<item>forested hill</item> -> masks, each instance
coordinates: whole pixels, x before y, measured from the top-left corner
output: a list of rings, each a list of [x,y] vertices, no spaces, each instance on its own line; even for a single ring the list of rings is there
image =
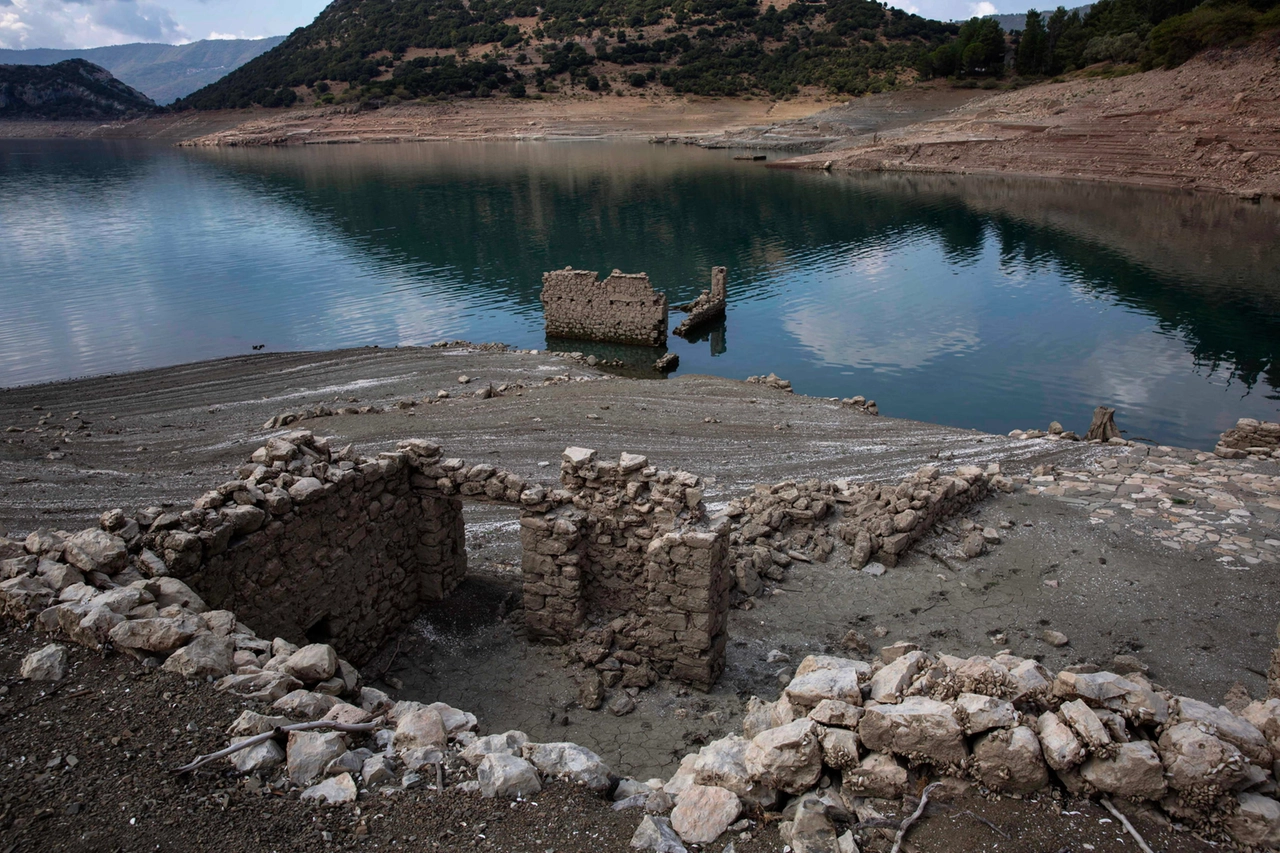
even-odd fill
[[[373,107],[421,98],[535,96],[539,93],[650,90],[707,95],[766,94],[777,98],[811,86],[834,94],[855,95],[888,89],[921,77],[990,78],[1020,76],[1031,79],[1074,71],[1099,62],[1147,67],[1181,63],[1200,49],[1239,42],[1278,24],[1277,0],[1098,0],[1083,14],[1060,7],[1050,14],[1027,13],[1024,32],[1008,35],[994,18],[974,18],[962,25],[929,20],[871,0],[334,0],[310,26],[296,30],[282,44],[174,105],[178,108],[284,107],[299,103],[349,103]]]
[[[929,52],[955,38],[959,26],[929,20],[867,0],[471,0],[336,0],[309,26],[296,31],[280,46],[177,104],[201,109],[294,103],[298,98],[381,100],[544,91],[661,87],[671,91],[723,96],[758,91],[780,96],[808,85],[852,95],[894,87]]]
[[[82,119],[121,118],[154,112],[157,107],[152,100],[113,77],[107,70],[81,59],[72,59],[48,66],[30,65],[0,65],[0,118]]]

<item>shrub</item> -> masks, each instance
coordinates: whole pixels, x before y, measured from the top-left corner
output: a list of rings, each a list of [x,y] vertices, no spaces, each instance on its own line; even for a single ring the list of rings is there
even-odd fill
[[[1242,3],[1217,6],[1206,3],[1187,13],[1169,18],[1152,29],[1141,59],[1144,68],[1162,67],[1173,68],[1185,62],[1201,50],[1212,47],[1222,47],[1251,37],[1257,30],[1262,16],[1254,9]]]

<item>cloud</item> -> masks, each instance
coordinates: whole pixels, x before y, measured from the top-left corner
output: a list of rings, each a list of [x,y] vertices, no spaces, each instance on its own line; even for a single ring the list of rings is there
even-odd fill
[[[972,16],[981,17],[998,14],[997,9],[995,5],[987,0],[981,0],[981,2],[973,3],[969,4],[969,8]]]
[[[83,48],[140,41],[178,43],[190,41],[186,31],[175,19],[169,9],[144,0],[0,0],[0,47],[13,49],[36,48]]]

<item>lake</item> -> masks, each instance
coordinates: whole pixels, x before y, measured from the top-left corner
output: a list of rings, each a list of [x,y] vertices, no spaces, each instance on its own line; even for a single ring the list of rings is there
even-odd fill
[[[634,143],[574,142],[419,144],[241,149],[177,149],[142,142],[0,141],[0,387],[264,351],[429,344],[444,339],[503,342],[524,348],[547,348],[538,296],[543,271],[562,267],[643,272],[678,305],[708,287],[711,265],[729,267],[728,321],[692,343],[671,337],[682,371],[738,378],[775,371],[807,395],[875,398],[883,414],[1000,432],[1060,422],[1082,433],[1096,404],[1112,405],[1127,436],[1207,449],[1241,415],[1276,420],[1280,404],[1280,209],[1230,198],[1061,181],[897,174],[846,175],[776,170],[732,159],[732,152]],[[658,353],[553,341],[551,346],[651,363]]]

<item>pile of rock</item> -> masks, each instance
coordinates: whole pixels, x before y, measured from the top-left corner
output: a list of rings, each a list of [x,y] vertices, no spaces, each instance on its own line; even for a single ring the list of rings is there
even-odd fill
[[[1250,458],[1259,460],[1276,458],[1280,460],[1280,423],[1260,421],[1250,418],[1240,418],[1235,427],[1223,433],[1213,452],[1218,456],[1227,459],[1237,459]]]
[[[793,393],[791,381],[782,379],[775,374],[771,373],[766,376],[750,376],[745,380],[747,383],[763,385],[777,390],[781,390],[789,393]]]
[[[455,340],[451,341],[441,341],[431,344],[428,348],[437,349],[463,349],[484,352],[511,352],[537,355],[539,350],[524,350],[514,349],[505,343],[495,342],[476,343],[463,340]]]
[[[842,406],[849,408],[853,408],[869,415],[878,416],[879,412],[878,406],[874,400],[869,400],[861,395],[857,395],[850,398],[841,399],[840,402]]]
[[[393,702],[379,690],[363,688],[347,702],[329,697],[327,702],[276,702],[272,716],[246,709],[228,728],[231,745],[253,742],[225,759],[240,773],[257,777],[271,791],[290,794],[324,805],[344,805],[375,792],[386,797],[420,786],[454,785],[487,798],[527,798],[539,793],[546,778],[563,779],[600,795],[614,789],[617,779],[598,755],[572,742],[535,743],[519,730],[479,738],[476,717],[443,703]],[[288,731],[288,727],[307,720],[335,722],[341,731]]]
[[[861,569],[871,558],[891,567],[910,545],[925,535],[939,522],[963,512],[986,497],[993,488],[1007,492],[1013,490],[1013,482],[1001,474],[997,463],[985,470],[975,466],[961,466],[950,475],[944,475],[939,467],[931,465],[924,466],[897,485],[851,484],[841,493],[847,503],[842,512],[843,518],[837,529],[839,537],[852,548],[851,566]],[[977,557],[986,549],[982,534],[970,532],[961,547],[965,557]]]
[[[282,413],[267,420],[261,427],[265,430],[280,429],[306,421],[337,416],[383,414],[389,409],[376,405],[346,405],[330,406],[323,403],[306,408]],[[419,400],[411,399],[401,399],[389,404],[390,408],[411,413],[420,405],[430,405],[450,399],[467,398],[486,400],[515,393],[518,397],[527,386],[524,382],[477,385],[475,390],[463,392],[441,389],[434,395]],[[468,377],[459,377],[468,381],[459,384],[470,384]]]
[[[1046,430],[1034,429],[1027,430],[1016,429],[1009,432],[1009,437],[1024,440],[1040,438],[1051,440],[1082,441],[1081,437],[1076,432],[1065,430],[1060,422],[1052,421]],[[1119,445],[1124,445],[1129,443],[1117,438],[1113,443]]]
[[[784,813],[783,837],[795,849],[832,852],[853,848],[853,835],[839,848],[837,818],[847,823],[864,811],[868,798],[897,799],[918,787],[917,778],[940,774],[966,778],[993,792],[1020,796],[1047,789],[1055,782],[1075,795],[1102,794],[1158,803],[1173,818],[1209,830],[1224,830],[1244,845],[1274,845],[1280,841],[1280,802],[1276,801],[1275,761],[1280,754],[1280,699],[1252,703],[1239,714],[1189,698],[1173,696],[1139,674],[1061,672],[1053,676],[1035,661],[1003,653],[993,657],[932,656],[906,643],[885,648],[875,663],[824,656],[806,657],[777,702],[750,701],[742,735],[731,735],[687,756],[661,790],[675,802],[670,825],[648,818],[637,832],[638,847],[657,830],[672,829],[687,843],[707,843],[729,828],[747,807]],[[694,810],[703,816],[695,822],[681,816]]]
[[[985,498],[991,490],[1014,491],[1014,481],[1000,473],[998,463],[986,470],[966,465],[945,476],[937,466],[925,466],[898,484],[856,483],[848,480],[793,482],[757,486],[752,496],[731,500],[720,514],[733,520],[734,571],[739,590],[749,596],[760,592],[763,577],[779,581],[792,562],[826,562],[837,538],[851,547],[851,567],[861,569],[873,559],[891,567],[908,548],[941,521],[958,514]],[[969,529],[962,535],[961,554],[968,559],[983,554],[987,545],[1000,540],[980,529]]]
[[[555,356],[581,363],[589,367],[605,367],[618,368],[625,367],[625,362],[618,358],[603,358],[578,351],[569,352],[565,351],[549,351],[549,355]]]
[[[265,430],[271,430],[285,427],[304,421],[343,415],[383,414],[385,410],[381,407],[372,405],[356,406],[348,405],[334,408],[323,404],[319,404],[313,407],[282,413],[267,420],[261,427]]]
[[[685,337],[702,325],[725,316],[727,304],[727,268],[722,266],[712,267],[712,282],[710,290],[705,290],[691,303],[683,307],[688,316],[675,328],[674,334]]]

